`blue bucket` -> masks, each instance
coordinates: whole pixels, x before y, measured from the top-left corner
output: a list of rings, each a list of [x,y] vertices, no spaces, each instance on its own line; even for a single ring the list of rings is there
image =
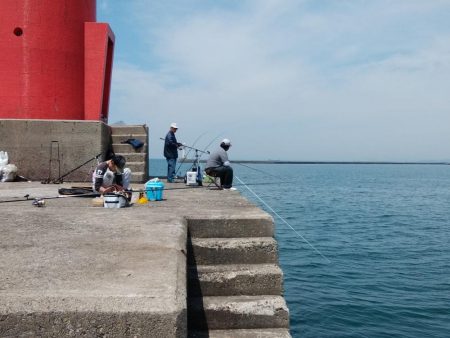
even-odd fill
[[[158,201],[162,200],[163,196],[163,192],[164,186],[163,182],[157,181],[148,181],[145,185],[146,195],[148,200],[153,201]]]

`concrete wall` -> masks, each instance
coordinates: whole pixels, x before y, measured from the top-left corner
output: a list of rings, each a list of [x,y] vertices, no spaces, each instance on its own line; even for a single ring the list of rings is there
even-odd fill
[[[18,174],[30,180],[37,180],[56,179],[102,152],[102,160],[110,145],[110,128],[102,122],[97,121],[23,120],[5,119],[0,121],[0,150],[7,151],[9,156],[9,163],[15,164],[18,168]],[[92,161],[65,178],[65,181],[90,181],[89,170],[96,161]]]

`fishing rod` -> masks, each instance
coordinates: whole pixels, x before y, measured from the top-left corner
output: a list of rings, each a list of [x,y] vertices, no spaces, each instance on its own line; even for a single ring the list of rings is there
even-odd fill
[[[203,186],[197,186],[191,185],[193,186],[189,186],[182,188],[165,188],[158,187],[142,189],[137,189],[127,190],[124,192],[143,192],[152,191],[163,190],[167,191],[174,190],[183,190],[198,189],[202,188],[206,189],[209,187]],[[278,185],[282,183],[291,183],[289,182],[255,182],[257,183],[236,184],[233,185],[234,187],[239,186],[243,186],[248,185],[246,186],[257,185],[271,185],[276,184]]]
[[[183,144],[179,147],[182,147],[190,149],[200,153],[204,153],[209,154],[211,153],[208,151],[203,150],[196,148],[192,146],[188,146]],[[160,136],[160,140],[166,141],[165,140],[165,139],[161,137]]]
[[[58,184],[63,183],[63,180],[64,178],[72,173],[95,159],[98,159],[102,154],[103,153],[99,153],[99,154],[91,158],[85,162],[73,169],[59,177],[53,180],[48,179],[40,183],[45,184],[51,183]]]
[[[175,171],[175,176],[177,176],[178,172],[185,161],[189,155],[192,149],[192,148],[188,150],[188,151],[180,162],[177,169]],[[206,132],[205,132],[199,136],[194,142],[191,147],[194,147],[197,142],[206,134],[208,133]]]
[[[201,186],[202,184],[202,180],[201,169],[199,161],[200,158],[202,153],[210,154],[210,152],[208,151],[201,150],[197,148],[185,145],[180,146],[183,147],[194,150],[195,152],[195,158],[192,165],[189,171],[193,171],[197,172],[196,179],[194,180],[198,183],[197,184]],[[188,178],[186,173],[185,178],[185,182],[186,182]],[[161,138],[160,139],[165,141],[165,139]]]
[[[199,165],[199,160],[201,156],[199,153],[204,154],[210,154],[210,152],[209,151],[201,150],[192,146],[182,145],[181,147],[187,148],[195,151],[195,158],[192,167],[193,168],[197,169]],[[160,139],[165,141],[165,139],[164,138],[160,138]]]
[[[317,249],[303,236],[298,232],[281,216],[271,207],[260,197],[250,188],[242,181],[239,177],[235,176],[237,180],[243,184],[257,199],[261,202],[275,215],[284,223],[291,229],[293,230],[296,235],[302,239],[317,253],[325,260],[329,263],[331,263],[331,261]]]
[[[124,192],[144,192],[153,191],[157,191],[164,190],[162,191],[179,190],[186,190],[203,188],[203,186],[186,186],[188,187],[180,188],[166,188],[158,187],[143,189],[139,189],[127,190]]]
[[[209,148],[210,145],[222,135],[225,133],[223,132],[220,133],[209,143],[208,144],[204,149],[204,151]]]
[[[79,197],[91,197],[89,196],[95,197],[100,195],[97,193],[92,192],[92,193],[81,194],[71,195],[61,195],[49,197],[30,197],[29,194],[25,195],[22,199],[6,200],[1,200],[0,203],[20,202],[27,201],[33,201],[33,205],[42,206],[43,206],[43,202],[42,205],[38,205],[40,201],[41,201],[64,198]]]
[[[80,194],[66,195],[62,195],[46,197],[32,197],[28,194],[21,198],[17,198],[9,200],[0,200],[0,204],[5,203],[21,202],[28,201],[34,201],[32,202],[48,200],[65,198],[80,197],[97,197],[101,195],[101,194],[94,192],[90,192],[88,193]],[[191,186],[184,188],[164,188],[160,190],[186,190],[196,188],[202,188],[202,186]],[[125,193],[130,192],[140,192],[155,191],[161,188],[154,188],[152,189],[130,190],[124,190]]]
[[[192,146],[188,146],[183,144],[179,147],[182,147],[194,150],[194,151],[202,153],[210,154],[210,152],[208,151],[203,150],[196,148]],[[165,140],[165,139],[161,137],[160,136],[160,140],[166,141]]]

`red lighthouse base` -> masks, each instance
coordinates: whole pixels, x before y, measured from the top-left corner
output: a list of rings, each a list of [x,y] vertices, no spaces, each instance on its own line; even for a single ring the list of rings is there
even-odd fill
[[[21,119],[93,120],[107,122],[114,44],[115,36],[107,23],[96,23],[96,0],[0,0],[0,11],[2,18],[0,22],[0,118]]]

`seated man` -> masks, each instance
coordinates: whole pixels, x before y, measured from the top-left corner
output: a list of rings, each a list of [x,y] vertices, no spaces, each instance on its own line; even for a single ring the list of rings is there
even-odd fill
[[[110,192],[128,190],[131,178],[131,170],[128,168],[124,168],[126,161],[124,157],[119,155],[114,155],[111,159],[104,162],[100,162],[93,173],[93,190],[98,193],[103,194]]]
[[[232,188],[233,176],[233,170],[228,159],[227,152],[231,146],[231,143],[229,139],[223,139],[220,144],[220,148],[212,153],[211,154],[207,162],[205,171],[207,175],[218,177],[220,178],[221,186],[222,189],[229,189],[236,190]]]

